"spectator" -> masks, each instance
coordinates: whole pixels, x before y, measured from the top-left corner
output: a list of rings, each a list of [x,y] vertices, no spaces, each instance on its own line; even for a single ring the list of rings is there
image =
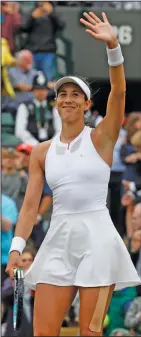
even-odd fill
[[[16,334],[17,337],[32,337],[33,335],[33,310],[34,298],[29,288],[25,287],[24,288],[23,307],[23,311],[20,330]],[[13,283],[9,277],[5,280],[3,287],[2,288],[2,299],[3,303],[7,310],[7,317],[6,321],[7,321],[6,327],[4,335],[5,337],[14,336],[15,336],[15,333],[13,327],[13,297],[14,293],[13,288]],[[26,247],[22,254],[22,265],[24,273],[28,270],[32,263],[33,262],[35,253],[30,248]]]
[[[16,166],[17,170],[25,170],[27,174],[28,173],[28,169],[29,165],[30,155],[32,151],[33,147],[32,146],[28,144],[25,144],[21,143],[23,144],[19,144],[16,149],[19,155],[18,156],[16,162]]]
[[[132,225],[133,231],[140,229],[141,229],[141,202],[139,203],[136,205],[135,205],[132,216]]]
[[[137,229],[139,230],[134,231],[131,239],[131,253],[134,253],[139,252],[139,251],[141,247],[141,229]]]
[[[126,206],[128,208],[130,206],[134,206],[135,203],[137,203],[141,202],[141,182],[139,182],[137,183],[124,180],[122,181],[124,182],[122,182],[125,188],[125,194],[122,199],[121,201],[123,206]],[[132,229],[133,231],[133,228]]]
[[[8,148],[7,151],[3,151],[2,166],[2,174],[1,178],[2,182],[2,192],[6,195],[10,197],[15,200],[18,208],[18,210],[20,210],[23,200],[26,189],[28,178],[28,177],[24,170],[21,170],[19,173],[16,169],[16,160],[18,155],[16,151],[12,148]]]
[[[15,130],[17,138],[18,136],[22,141],[23,143],[32,145],[33,146],[38,144],[38,143],[52,138],[54,134],[53,122],[52,107],[49,103],[48,105],[47,94],[48,96],[47,80],[42,72],[38,72],[33,81],[32,88],[33,86],[32,92],[34,95],[34,99],[28,103],[22,104],[19,107],[17,112]]]
[[[1,2],[2,22],[2,31],[1,33],[3,38],[4,38],[9,41],[8,42],[10,47],[10,51],[11,51],[13,55],[15,49],[14,42],[14,34],[18,27],[19,28],[21,24],[21,16],[19,13],[19,4],[15,3],[17,2],[6,1],[6,0]]]
[[[126,224],[127,236],[129,240],[132,235],[132,226],[131,221],[133,209],[135,202],[139,202],[141,199],[141,191],[136,190],[135,185],[139,186],[141,183],[141,143],[140,139],[141,133],[141,114],[136,112],[135,116],[131,115],[130,120],[127,125],[127,143],[126,145],[125,143],[124,150],[127,155],[126,154],[124,158],[125,166],[124,178],[125,177],[129,179],[123,180],[123,184],[126,188],[125,194],[122,198],[121,202],[124,207],[126,207]],[[127,190],[127,185],[131,188]],[[127,150],[128,154],[126,152]],[[132,184],[129,183],[132,182]]]
[[[32,87],[32,83],[35,75],[36,75],[36,71],[32,68],[33,61],[33,57],[31,52],[27,50],[23,50],[18,53],[17,52],[16,62],[16,66],[8,69],[8,75],[11,85],[12,85],[16,95],[15,96],[13,100],[7,102],[7,104],[6,109],[10,109],[12,112],[16,112],[18,107],[20,103],[25,102],[29,102],[32,98],[33,100],[33,95],[31,91]]]
[[[16,93],[21,92],[27,92],[31,90],[32,88],[32,84],[35,74],[36,76],[36,72],[33,68],[32,70],[33,61],[33,57],[31,52],[27,50],[23,50],[17,53],[16,62],[17,63],[16,67],[9,68],[8,72],[11,83],[16,92]]]
[[[140,243],[141,239],[141,203],[138,203],[134,208],[132,216],[132,226],[134,234],[133,235],[131,241],[131,251],[135,250],[135,253],[138,252],[137,258],[135,262],[136,268],[139,276],[141,277],[141,241]],[[133,261],[133,257],[132,255],[132,259]]]
[[[120,328],[113,330],[110,335],[111,336],[132,336],[128,330]]]
[[[13,232],[14,226],[15,226],[17,221],[18,213],[15,201],[10,198],[2,193],[2,217],[1,222],[2,226],[1,239],[1,265],[2,263],[1,270],[1,277],[2,285],[5,279],[6,279],[7,275],[5,271],[6,266],[8,261],[9,256],[9,252],[13,236]]]
[[[135,265],[139,275],[141,278],[141,229],[137,229],[139,230],[135,230],[132,236],[131,241],[131,248],[132,258],[134,265]]]
[[[129,117],[126,127],[127,133],[125,143],[122,147],[121,150],[121,158],[126,167],[124,172],[123,179],[126,180],[130,181],[134,181],[135,175],[135,166],[134,166],[136,155],[134,156],[130,156],[136,152],[135,146],[131,143],[131,139],[133,135],[134,135],[136,131],[141,130],[141,114],[140,112],[138,113],[132,113]]]
[[[125,318],[125,325],[128,329],[132,329],[134,332],[134,334],[141,334],[141,296],[140,296],[135,299],[134,300],[131,304]]]
[[[122,163],[120,155],[120,151],[125,139],[126,133],[124,126],[124,122],[123,125],[120,131],[118,139],[115,145],[114,151],[113,154],[113,163],[111,169],[111,173],[109,185],[109,189],[110,209],[110,214],[113,222],[116,228],[121,236],[123,235],[123,226],[122,221],[120,221],[121,200],[122,180],[123,174],[125,169],[125,165]]]
[[[35,9],[22,26],[21,30],[28,33],[28,39],[26,47],[27,49],[31,50],[34,56],[34,67],[38,70],[43,71],[46,76],[50,82],[54,81],[57,75],[56,68],[56,42],[55,40],[57,31],[63,28],[63,24],[58,16],[55,11],[54,7],[53,2],[49,1],[38,1]]]

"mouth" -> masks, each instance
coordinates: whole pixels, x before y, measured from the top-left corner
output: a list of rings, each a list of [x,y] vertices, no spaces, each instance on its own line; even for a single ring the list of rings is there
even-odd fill
[[[71,109],[75,109],[74,108],[73,106],[63,106],[63,108]]]

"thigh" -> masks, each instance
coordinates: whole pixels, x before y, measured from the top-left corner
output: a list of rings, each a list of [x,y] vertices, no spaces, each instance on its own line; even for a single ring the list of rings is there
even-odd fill
[[[106,315],[110,302],[113,292],[115,285],[110,285],[112,286],[104,287],[99,287],[87,288],[81,287],[79,288],[80,302],[80,326],[81,336],[101,336],[102,334],[104,319]]]
[[[71,286],[66,287],[57,286],[46,284],[38,284],[36,288],[35,296],[34,309],[34,336],[59,336],[60,331],[62,324],[63,318],[64,320],[65,315],[68,311],[75,296],[77,291],[77,287]]]

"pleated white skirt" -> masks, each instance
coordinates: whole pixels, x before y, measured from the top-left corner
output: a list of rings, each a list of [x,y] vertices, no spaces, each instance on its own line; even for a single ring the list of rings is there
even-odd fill
[[[123,288],[136,285],[141,284],[141,280],[138,275],[123,241],[114,226],[111,220],[108,209],[106,209],[99,211],[92,211],[74,214],[70,214],[57,216],[52,216],[51,224],[46,236],[37,254],[33,263],[25,276],[25,284],[32,289],[35,289],[38,283],[46,283],[59,286],[70,286],[72,285],[84,287],[94,287],[105,286],[115,284],[115,290],[119,290]]]

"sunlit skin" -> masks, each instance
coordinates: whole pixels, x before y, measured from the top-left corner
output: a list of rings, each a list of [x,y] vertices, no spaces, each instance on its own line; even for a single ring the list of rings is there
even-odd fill
[[[85,95],[81,89],[76,84],[72,83],[67,83],[63,85],[62,86],[59,91],[58,94],[56,102],[57,108],[62,121],[62,123],[72,124],[72,123],[76,124],[77,121],[82,121],[84,124],[84,112],[88,110],[90,108],[91,104],[91,100],[86,100]]]

